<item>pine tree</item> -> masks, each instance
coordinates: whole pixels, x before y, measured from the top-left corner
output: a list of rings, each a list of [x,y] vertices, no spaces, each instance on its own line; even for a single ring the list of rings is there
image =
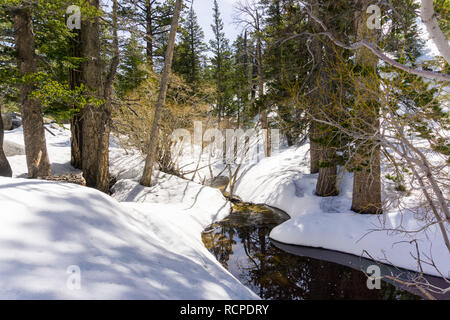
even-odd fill
[[[233,62],[234,66],[233,81],[233,90],[236,96],[235,103],[235,108],[237,119],[237,126],[245,125],[252,117],[249,109],[250,105],[252,88],[252,78],[251,80],[252,66],[250,56],[250,45],[248,42],[247,34],[246,31],[243,35],[239,35],[233,45]]]
[[[301,38],[287,39],[295,32],[300,34],[305,31],[305,17],[292,0],[275,1],[267,0],[260,1],[265,7],[266,16],[264,23],[264,37],[266,44],[263,58],[265,67],[264,76],[266,80],[266,101],[268,108],[277,110],[276,125],[285,136],[288,144],[291,145],[302,140],[303,133],[308,122],[295,107],[290,87],[301,81],[308,75],[308,71],[302,68],[309,63],[310,55],[306,48],[305,38]]]
[[[174,72],[184,76],[185,80],[193,86],[194,88],[198,86],[201,79],[203,70],[202,62],[204,59],[204,54],[207,48],[204,42],[204,35],[203,31],[198,23],[196,15],[192,5],[182,23],[181,22],[179,36],[180,41],[175,47],[173,67]]]
[[[181,0],[176,0],[175,8],[172,20],[165,60],[165,64],[161,78],[161,83],[152,124],[149,145],[144,170],[140,183],[147,187],[151,186],[153,167],[158,152],[159,138],[159,123],[163,110],[165,107],[165,103],[169,81],[170,72],[172,67],[173,54],[174,50],[176,37],[179,21],[180,14],[182,9],[183,1]]]
[[[216,102],[215,111],[218,116],[219,121],[233,113],[233,103],[232,80],[232,55],[228,40],[223,31],[224,26],[221,18],[217,0],[214,0],[213,12],[214,24],[211,25],[215,38],[210,41],[210,47],[213,54],[211,61],[211,65],[212,77],[216,86]]]
[[[381,190],[381,161],[380,146],[376,145],[376,137],[379,133],[380,129],[379,118],[379,102],[377,94],[377,70],[378,58],[365,48],[357,50],[355,59],[357,80],[355,88],[355,101],[353,108],[356,122],[357,122],[355,130],[364,130],[366,135],[370,138],[366,141],[361,141],[355,152],[353,163],[355,168],[354,175],[352,205],[352,210],[359,213],[370,214],[377,214],[382,213]],[[367,18],[366,9],[371,2],[368,0],[357,1],[358,9],[355,21],[356,36],[357,40],[364,39],[372,42],[376,42],[378,36],[376,30],[369,29],[366,24]]]
[[[145,41],[145,53],[148,65],[152,66],[161,62],[164,58],[164,41],[167,37],[169,26],[170,28],[171,17],[173,13],[174,0],[126,0],[121,3],[120,14],[124,19],[129,21],[127,30],[134,34],[134,38]]]
[[[132,34],[125,44],[122,54],[123,58],[119,67],[117,78],[116,88],[119,96],[124,97],[127,93],[140,86],[140,85],[145,79],[146,75],[146,71],[144,66],[145,62],[145,55],[142,48],[134,35]]]
[[[38,70],[37,59],[35,53],[35,39],[33,30],[32,13],[31,9],[26,7],[22,7],[13,9],[15,46],[17,54],[18,71],[22,79],[20,87],[20,94],[21,110],[23,121],[24,136],[26,156],[29,177],[33,178],[47,176],[51,175],[50,163],[47,150],[41,105],[39,101],[32,96],[36,81],[34,78]]]

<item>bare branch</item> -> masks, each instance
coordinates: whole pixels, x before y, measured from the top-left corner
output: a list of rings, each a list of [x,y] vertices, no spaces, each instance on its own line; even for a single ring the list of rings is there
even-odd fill
[[[365,40],[364,39],[355,43],[347,44],[339,40],[330,32],[328,30],[327,26],[315,15],[312,12],[303,1],[299,1],[303,8],[307,11],[308,15],[320,25],[324,32],[318,33],[316,35],[325,35],[338,46],[350,50],[357,50],[363,47],[368,49],[378,57],[385,62],[399,69],[409,73],[428,78],[437,80],[450,82],[450,76],[442,73],[431,71],[416,69],[400,63],[389,57],[376,45]]]

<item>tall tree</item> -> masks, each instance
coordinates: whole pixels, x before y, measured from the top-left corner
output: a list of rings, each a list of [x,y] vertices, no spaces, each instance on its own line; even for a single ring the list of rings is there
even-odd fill
[[[320,106],[319,104],[317,107],[313,107],[310,112],[313,118],[311,122],[309,130],[310,146],[310,172],[314,174],[315,173],[319,173],[320,167],[319,168],[320,158],[320,146],[317,141],[319,132],[318,123],[314,119],[317,117],[316,112],[316,108]],[[318,75],[323,58],[323,54],[321,38],[316,37],[311,38],[311,47],[313,66],[311,72]],[[320,81],[320,76],[318,77],[310,77],[310,90],[316,89],[316,80],[319,79]],[[313,21],[310,26],[314,34],[320,31],[318,24]],[[322,99],[318,90],[314,90],[312,94],[314,97],[312,99],[318,101]],[[318,14],[320,7],[316,6],[312,9],[315,14]]]
[[[236,22],[244,26],[244,29],[249,31],[255,39],[256,45],[256,50],[255,54],[257,78],[258,97],[256,102],[260,117],[261,127],[266,133],[264,138],[265,142],[265,152],[266,156],[271,156],[271,145],[268,119],[267,106],[265,103],[265,91],[264,87],[265,83],[264,75],[263,54],[263,39],[263,10],[257,0],[251,0],[253,1],[238,2],[236,5],[237,14],[236,18]]]
[[[337,177],[338,170],[337,169],[338,162],[337,151],[343,152],[341,144],[342,134],[332,126],[324,123],[331,118],[338,122],[344,122],[343,115],[344,111],[347,107],[348,100],[345,93],[350,91],[342,79],[346,75],[341,71],[346,64],[349,58],[347,53],[341,48],[335,45],[333,42],[318,38],[316,40],[320,50],[320,55],[318,56],[317,65],[314,72],[316,81],[316,91],[313,95],[315,100],[312,105],[315,136],[312,140],[317,149],[318,163],[318,178],[316,186],[316,195],[321,196],[334,196],[338,194]],[[340,38],[348,29],[348,15],[345,13],[351,11],[347,3],[326,0],[321,3],[320,7],[312,10],[319,12],[327,26],[333,22],[333,32],[336,38]],[[313,22],[316,33],[320,30],[320,26]]]
[[[233,72],[233,90],[236,95],[235,103],[237,104],[235,108],[237,119],[237,125],[238,127],[244,124],[252,118],[248,110],[250,106],[252,86],[252,81],[251,77],[252,67],[250,56],[250,48],[246,32],[242,35],[239,35],[233,45],[233,58],[234,65]]]
[[[159,57],[164,45],[160,40],[163,39],[168,30],[173,12],[173,0],[125,0],[121,2],[120,9],[120,14],[128,24],[127,31],[133,34],[138,39],[142,39],[145,43],[145,52],[147,63],[151,68]]]
[[[304,31],[305,19],[303,11],[298,8],[293,0],[283,0],[279,1],[265,0],[260,1],[265,6],[264,33],[265,47],[263,60],[264,68],[264,75],[266,82],[266,103],[269,109],[277,110],[274,120],[281,133],[285,136],[288,144],[290,146],[303,140],[305,128],[308,124],[306,117],[302,117],[295,105],[288,88],[290,84],[302,81],[310,72],[303,72],[302,67],[308,62],[310,58],[308,50],[305,50],[305,44],[303,39],[288,39],[295,32],[301,33]]]
[[[182,0],[177,0],[175,6],[174,14],[173,14],[168,44],[166,52],[165,62],[163,72],[161,78],[160,90],[158,95],[158,99],[156,104],[150,136],[148,151],[143,174],[140,183],[145,186],[151,186],[153,167],[158,152],[159,136],[159,122],[165,105],[165,101],[169,82],[170,71],[171,71],[176,36],[179,22],[180,13],[182,8],[183,2]]]
[[[211,25],[214,35],[214,39],[210,41],[210,46],[213,56],[211,60],[212,76],[216,86],[216,103],[215,110],[220,121],[230,114],[233,106],[232,99],[233,99],[232,86],[232,62],[231,58],[232,56],[229,42],[223,31],[224,26],[217,0],[214,0],[213,11],[213,24]]]
[[[82,144],[83,146],[82,137],[83,137],[82,130],[82,116],[78,107],[75,103],[72,103],[72,107],[75,111],[70,121],[71,137],[71,165],[75,168],[82,169]],[[81,33],[79,29],[74,29],[69,41],[70,53],[72,57],[78,58],[82,59],[81,44]],[[69,71],[69,88],[72,90],[76,90],[82,83],[82,72],[79,64],[72,66]]]
[[[145,80],[147,72],[144,66],[145,62],[145,54],[135,35],[131,34],[129,39],[127,39],[121,55],[123,57],[118,72],[118,80],[116,84],[116,89],[120,97],[121,97],[140,86],[143,81]]]
[[[35,52],[35,40],[33,30],[33,25],[31,15],[31,8],[27,5],[12,8],[12,12],[14,19],[14,34],[17,57],[18,70],[21,77],[20,92],[21,110],[22,116],[26,157],[29,177],[34,178],[52,175],[51,171],[46,144],[42,112],[40,102],[32,96],[35,83],[35,78],[37,71],[37,64]]]
[[[197,17],[193,8],[192,4],[184,20],[180,25],[180,42],[176,45],[174,53],[173,70],[177,73],[184,76],[186,81],[194,87],[198,86],[202,75],[202,62],[204,59],[204,54],[207,48],[204,42],[204,33],[197,21]]]
[[[113,0],[112,20],[113,40],[112,45],[113,51],[110,66],[104,81],[102,75],[103,72],[100,51],[99,14],[83,20],[81,27],[81,49],[82,55],[85,59],[81,65],[82,82],[86,88],[86,93],[89,97],[90,103],[85,106],[82,111],[83,122],[82,123],[82,165],[83,175],[86,181],[87,186],[94,187],[99,190],[105,192],[109,192],[109,139],[110,127],[112,87],[119,61],[117,10],[118,5],[117,0]],[[89,4],[95,11],[100,12],[99,0],[90,0]]]
[[[380,146],[375,143],[380,132],[379,117],[379,103],[377,95],[378,88],[377,81],[377,73],[378,57],[374,55],[368,49],[363,47],[357,50],[356,55],[356,61],[359,78],[356,84],[356,92],[355,103],[353,107],[358,124],[366,132],[367,142],[362,142],[358,147],[355,153],[354,160],[355,169],[354,174],[352,206],[352,210],[359,213],[377,214],[382,212],[381,187]],[[369,0],[354,0],[358,9],[355,16],[355,21],[357,33],[357,40],[366,39],[369,41],[376,43],[378,38],[378,30],[368,28],[366,21],[368,16],[366,10],[372,1]]]

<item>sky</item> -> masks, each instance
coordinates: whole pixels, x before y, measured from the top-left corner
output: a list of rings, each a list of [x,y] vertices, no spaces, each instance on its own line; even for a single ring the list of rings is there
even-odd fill
[[[205,35],[205,42],[209,44],[209,40],[213,39],[214,37],[211,26],[213,22],[213,0],[194,0],[194,9],[197,15],[199,23],[203,30]],[[231,45],[240,32],[239,26],[233,24],[233,4],[239,1],[237,0],[218,0],[219,8],[224,25],[224,32],[226,36],[230,41]]]

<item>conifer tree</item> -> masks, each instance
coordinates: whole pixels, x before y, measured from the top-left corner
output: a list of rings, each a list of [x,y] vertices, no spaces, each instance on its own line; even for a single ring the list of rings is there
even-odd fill
[[[137,88],[145,79],[146,75],[146,71],[144,66],[146,57],[141,46],[135,36],[136,35],[131,34],[129,39],[125,43],[122,54],[123,58],[119,67],[116,86],[119,96],[122,97],[132,90]]]
[[[187,82],[193,85],[194,89],[198,85],[201,79],[203,71],[202,61],[204,61],[204,55],[207,48],[204,42],[204,33],[197,21],[197,17],[192,6],[191,6],[180,26],[179,37],[179,42],[175,47],[173,67],[174,72],[184,76]]]
[[[217,0],[214,0],[213,13],[214,22],[211,26],[214,33],[214,39],[210,41],[210,48],[213,54],[211,61],[212,77],[216,86],[216,102],[215,111],[218,116],[219,121],[226,117],[232,113],[233,105],[232,80],[232,55],[228,39],[225,36],[223,30],[224,26],[221,18]]]

